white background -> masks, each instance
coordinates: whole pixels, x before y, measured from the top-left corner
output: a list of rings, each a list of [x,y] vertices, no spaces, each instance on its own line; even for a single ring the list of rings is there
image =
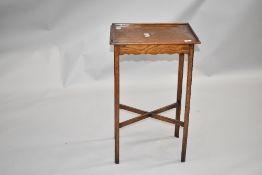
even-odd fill
[[[262,60],[261,56],[262,42],[262,0],[224,0],[220,1],[194,0],[179,1],[175,0],[134,0],[130,1],[110,0],[85,1],[53,0],[1,0],[0,5],[0,175],[69,174],[195,174],[262,174],[262,108]],[[195,52],[187,158],[186,163],[180,163],[181,139],[173,138],[174,126],[152,119],[147,119],[120,130],[120,165],[114,165],[113,118],[113,53],[109,43],[109,29],[112,22],[189,22],[203,43],[197,46]],[[176,97],[177,69],[177,55],[164,55],[158,56],[145,55],[141,56],[121,56],[121,103],[149,110],[175,102]],[[121,112],[121,121],[134,116],[134,114]],[[164,114],[174,118],[175,110]]]

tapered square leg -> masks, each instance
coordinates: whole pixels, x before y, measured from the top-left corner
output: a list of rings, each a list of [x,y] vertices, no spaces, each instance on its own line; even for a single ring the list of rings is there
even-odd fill
[[[118,164],[119,164],[119,46],[114,46],[114,130],[115,148],[115,163]]]
[[[194,46],[195,45],[190,45],[190,48],[188,56],[188,64],[187,77],[186,94],[185,105],[184,122],[183,134],[182,145],[181,162],[185,162],[186,156],[187,142],[188,134],[189,118],[190,106],[191,90],[192,78],[193,64]]]
[[[176,120],[180,121],[181,105],[182,89],[183,79],[183,75],[184,59],[184,54],[182,53],[179,54],[179,58],[178,75],[177,92],[177,101],[176,116]],[[179,133],[180,125],[178,124],[176,125],[175,126],[175,137],[179,137]]]

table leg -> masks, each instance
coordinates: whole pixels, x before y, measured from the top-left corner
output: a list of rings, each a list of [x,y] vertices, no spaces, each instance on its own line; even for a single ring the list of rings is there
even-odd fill
[[[181,162],[185,162],[186,154],[187,142],[188,132],[189,118],[190,106],[191,90],[192,78],[193,64],[194,46],[195,45],[190,45],[190,48],[188,56],[188,62],[187,79],[186,94],[185,105],[184,122],[183,134],[182,145]]]
[[[179,61],[178,72],[178,76],[177,93],[177,101],[176,116],[176,120],[180,121],[181,105],[182,89],[183,75],[184,59],[184,53],[180,53],[179,56]],[[176,125],[175,126],[175,137],[179,137],[179,133],[180,125],[178,124]]]
[[[118,164],[119,164],[119,46],[114,46],[114,130],[115,148],[115,163]]]

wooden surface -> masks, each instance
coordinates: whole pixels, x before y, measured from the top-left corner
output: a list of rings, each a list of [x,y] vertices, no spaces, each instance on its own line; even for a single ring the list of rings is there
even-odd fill
[[[119,59],[119,46],[115,46],[114,49],[114,105],[115,111],[114,116],[115,114],[114,123],[114,129],[115,147],[115,163],[118,164],[119,162],[119,103],[120,95],[119,90],[120,92],[119,79],[120,78],[119,71],[120,62]]]
[[[170,123],[175,124],[175,137],[179,137],[179,133],[180,127],[183,127],[182,149],[181,156],[181,162],[185,162],[186,156],[189,120],[190,104],[192,78],[193,64],[194,48],[194,44],[200,44],[200,41],[188,23],[182,23],[178,24],[174,23],[170,24],[130,24],[126,23],[122,24],[111,24],[110,44],[114,45],[114,80],[115,108],[115,163],[119,164],[119,129],[149,117]],[[120,55],[127,54],[175,54],[179,54],[178,81],[176,103],[159,108],[152,111],[147,111],[125,105],[120,103],[120,98],[119,79],[120,81],[119,63]],[[183,78],[184,54],[188,55],[186,90],[184,121],[180,121]],[[122,109],[139,114],[139,116],[120,122],[119,117],[119,110]],[[175,119],[163,116],[158,114],[176,107],[176,115]]]
[[[164,112],[177,107],[177,103],[173,103],[173,104],[168,105],[157,109],[149,112],[139,109],[132,107],[126,105],[120,104],[120,109],[123,109],[128,111],[133,112],[140,114],[139,116],[132,118],[120,123],[120,128],[131,124],[141,120],[145,119],[149,117],[163,121],[174,124],[181,126],[184,126],[184,123],[179,120],[177,120],[167,117],[158,114]]]
[[[185,104],[184,121],[183,135],[182,142],[182,143],[181,162],[185,162],[186,156],[187,141],[188,135],[189,117],[190,107],[191,91],[192,79],[193,65],[194,49],[194,45],[191,45],[188,56],[188,60],[187,75],[186,95]]]
[[[119,45],[120,47],[120,53],[121,55],[126,54],[165,54],[184,53],[188,53],[189,51],[189,45],[185,44],[179,44],[175,45],[167,44],[162,45],[156,44],[131,44],[129,45]]]
[[[179,58],[178,75],[177,92],[177,101],[176,116],[176,120],[180,121],[181,108],[182,94],[183,77],[184,61],[184,54],[179,54]],[[181,126],[177,125],[175,127],[175,137],[179,138],[179,133],[180,127]]]
[[[145,23],[138,24],[136,23],[114,23],[111,25],[110,40],[110,44],[114,45],[135,44],[201,44],[198,38],[188,23],[153,23],[155,24]]]

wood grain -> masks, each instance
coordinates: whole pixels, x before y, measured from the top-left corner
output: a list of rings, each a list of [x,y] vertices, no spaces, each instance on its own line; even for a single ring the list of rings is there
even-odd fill
[[[182,54],[179,54],[179,58],[178,75],[177,92],[177,101],[176,116],[176,120],[179,120],[180,121],[181,106],[182,94],[183,77],[184,58],[184,54],[180,53]],[[177,125],[175,127],[175,137],[179,138],[179,131],[180,127],[181,126]]]
[[[114,46],[114,103],[115,111],[114,128],[115,146],[115,163],[118,164],[119,162],[119,97],[119,75],[119,46]]]
[[[187,77],[186,94],[185,105],[184,122],[183,134],[182,145],[181,162],[185,162],[186,155],[187,141],[188,135],[189,117],[190,107],[191,91],[192,79],[193,63],[194,49],[194,45],[191,45],[188,56],[188,64]]]
[[[191,27],[188,23],[139,23],[113,23],[111,26],[110,40],[110,44],[116,45],[133,44],[200,44],[200,41]],[[148,33],[150,35],[147,37],[145,37],[144,33]]]
[[[188,53],[189,49],[189,45],[182,44],[184,45],[120,45],[120,53],[121,55],[126,54],[166,54],[183,53]]]
[[[179,127],[183,127],[182,149],[181,156],[181,162],[185,162],[186,155],[188,132],[191,91],[194,50],[194,45],[201,43],[194,31],[188,23],[114,23],[111,25],[110,36],[110,44],[114,46],[114,104],[115,110],[114,121],[115,153],[115,163],[119,164],[119,130],[120,128],[144,119],[150,117],[163,121],[175,124],[175,136],[179,138]],[[177,98],[176,103],[159,108],[149,112],[132,107],[120,104],[120,97],[119,82],[120,72],[119,57],[124,54],[179,54],[178,82],[177,91]],[[184,122],[180,121],[181,108],[183,75],[184,59],[184,54],[188,55],[187,81],[186,92]],[[119,123],[119,112],[120,108],[123,109],[140,114],[140,115],[132,119]],[[160,113],[176,107],[176,119],[166,117],[158,114]]]
[[[126,105],[120,104],[120,109],[122,109],[133,112],[140,114],[142,114],[138,116],[133,118],[120,123],[120,125],[119,123],[120,128],[134,123],[147,118],[150,117],[156,119],[173,124],[179,125],[180,126],[184,126],[184,122],[182,122],[178,120],[170,118],[160,115],[158,114],[161,113],[176,107],[178,105],[175,103],[172,104],[168,105],[157,109],[150,112],[149,112],[139,109],[132,107]]]

